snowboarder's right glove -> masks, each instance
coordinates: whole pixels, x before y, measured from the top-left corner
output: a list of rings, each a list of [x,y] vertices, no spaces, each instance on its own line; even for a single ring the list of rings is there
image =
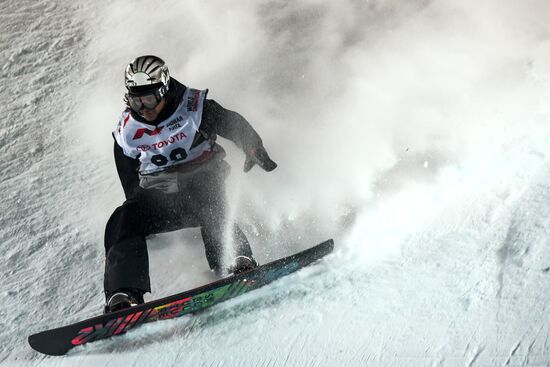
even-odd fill
[[[272,160],[271,160],[268,154],[263,146],[261,146],[246,152],[246,159],[244,165],[244,172],[250,171],[255,164],[256,164],[266,171],[269,172],[275,169],[278,165]]]

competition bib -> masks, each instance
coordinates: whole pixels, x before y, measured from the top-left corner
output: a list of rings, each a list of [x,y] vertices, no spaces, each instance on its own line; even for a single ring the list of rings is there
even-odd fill
[[[138,158],[140,162],[139,173],[146,174],[162,171],[171,166],[191,161],[211,150],[210,141],[205,141],[197,146],[192,147],[193,140],[199,132],[204,104],[206,98],[207,90],[199,90],[187,88],[175,112],[168,118],[155,126],[135,120],[127,110],[123,113],[113,134],[117,143],[122,149],[125,155],[134,159]]]

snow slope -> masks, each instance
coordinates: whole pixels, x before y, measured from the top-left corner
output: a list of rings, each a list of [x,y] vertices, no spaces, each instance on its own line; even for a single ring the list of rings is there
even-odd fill
[[[165,1],[158,6],[145,1],[6,1],[0,3],[0,56],[2,111],[0,118],[2,212],[0,274],[0,364],[32,366],[120,365],[291,366],[371,365],[376,366],[550,366],[550,245],[550,160],[550,47],[549,4],[540,0],[486,2],[438,0],[396,1],[243,1],[230,7],[223,1]],[[140,53],[157,53],[168,62],[173,76],[191,86],[210,89],[210,97],[250,119],[280,167],[270,175],[259,170],[242,174],[243,154],[226,142],[233,171],[228,186],[234,219],[243,225],[261,263],[289,254],[332,236],[338,241],[335,254],[323,262],[262,289],[217,306],[197,316],[146,325],[127,335],[77,348],[65,357],[47,357],[34,352],[25,341],[29,334],[97,314],[102,309],[102,231],[111,211],[124,200],[112,160],[110,133],[122,108],[122,70],[127,62]],[[149,300],[211,281],[195,229],[158,235],[149,241],[153,292]]]

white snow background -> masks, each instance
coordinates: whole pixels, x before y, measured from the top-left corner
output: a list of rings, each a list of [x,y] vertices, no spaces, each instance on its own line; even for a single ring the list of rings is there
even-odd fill
[[[550,366],[550,188],[550,3],[543,0],[409,0],[357,0],[129,1],[5,0],[0,3],[0,129],[1,155],[0,364],[9,366]],[[47,357],[32,350],[25,341],[30,334],[96,315],[103,308],[103,229],[110,214],[124,199],[113,162],[111,133],[123,108],[123,69],[133,57],[150,53],[164,57],[174,77],[189,86],[210,89],[209,97],[245,116],[256,128],[279,168],[270,174],[258,169],[242,174],[243,154],[229,142],[221,140],[233,169],[228,185],[232,217],[245,228],[259,262],[270,261],[306,248],[331,236],[336,239],[336,252],[321,263],[249,294],[216,306],[199,315],[145,325],[125,335],[73,349],[66,357]],[[201,285],[211,280],[196,229],[189,229],[156,236],[149,241],[153,290],[149,300]]]

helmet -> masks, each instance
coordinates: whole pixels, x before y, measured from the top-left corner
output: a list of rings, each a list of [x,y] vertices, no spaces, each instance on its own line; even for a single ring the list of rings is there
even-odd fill
[[[127,65],[125,72],[125,85],[128,91],[128,95],[137,96],[154,93],[160,98],[164,96],[168,90],[170,77],[168,68],[163,60],[157,56],[145,55],[136,58]]]

